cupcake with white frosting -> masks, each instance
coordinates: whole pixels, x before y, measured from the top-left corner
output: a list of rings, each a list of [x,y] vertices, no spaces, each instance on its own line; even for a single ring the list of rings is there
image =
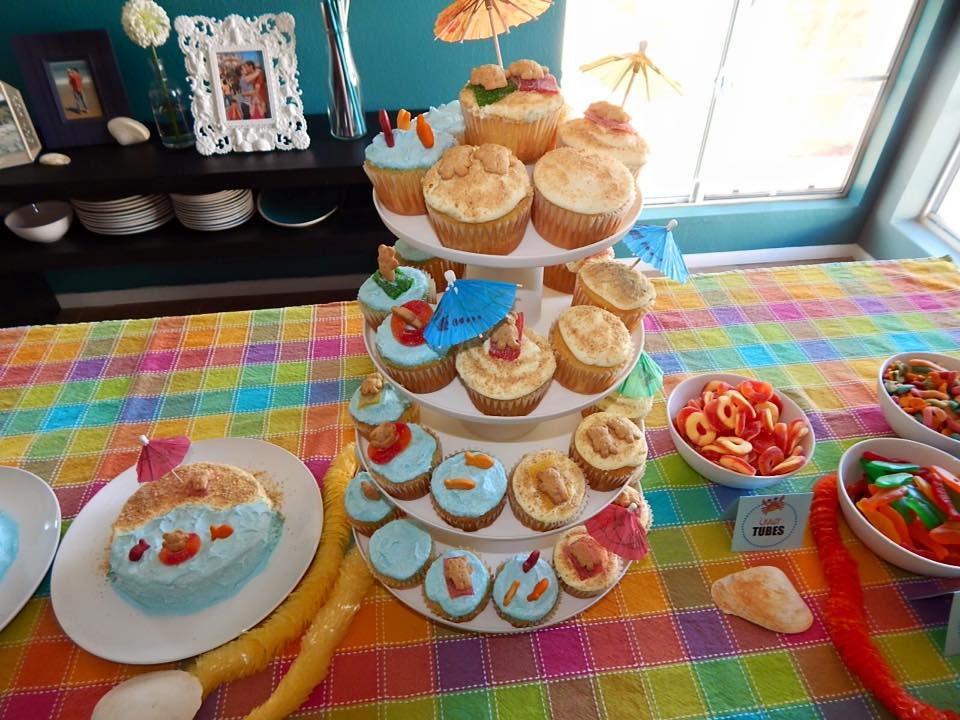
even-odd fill
[[[581,512],[586,500],[586,480],[580,467],[565,454],[553,450],[541,450],[524,455],[511,474],[508,490],[508,497],[514,514],[523,525],[537,531],[542,532],[559,528],[573,521]]]
[[[608,491],[623,487],[628,482],[641,479],[644,472],[648,449],[642,429],[625,417],[602,412],[589,415],[580,422],[572,438],[569,453],[574,462],[582,469],[590,487],[599,491]]]
[[[593,102],[584,113],[584,117],[567,121],[559,125],[557,136],[557,147],[570,147],[609,155],[624,163],[636,178],[647,160],[649,149],[647,143],[630,124],[631,116],[620,107],[605,101]]]
[[[611,246],[596,253],[577,260],[557,265],[544,267],[543,278],[543,285],[557,291],[569,294],[573,292],[578,272],[587,264],[609,260],[614,260],[615,252]]]
[[[575,278],[572,305],[592,305],[600,307],[618,316],[630,331],[636,328],[653,305],[656,299],[656,292],[652,283],[639,270],[624,263],[611,260],[591,264],[582,268]]]
[[[565,387],[575,392],[586,394],[598,393],[611,387],[633,358],[634,352],[632,338],[621,320],[610,312],[591,305],[578,305],[564,310],[553,324],[550,333],[550,343],[555,353],[557,368],[554,378]]]

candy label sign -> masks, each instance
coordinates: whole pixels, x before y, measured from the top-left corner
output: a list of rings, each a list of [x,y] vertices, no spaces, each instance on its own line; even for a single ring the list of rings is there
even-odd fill
[[[960,654],[960,592],[954,592],[952,600],[946,635],[944,655],[951,656]]]
[[[739,498],[731,548],[735,551],[746,551],[796,548],[802,544],[813,493],[798,493],[763,496],[745,496]]]

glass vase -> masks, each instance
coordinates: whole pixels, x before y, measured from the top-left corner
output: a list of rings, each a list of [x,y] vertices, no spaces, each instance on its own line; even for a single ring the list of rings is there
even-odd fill
[[[184,148],[193,146],[195,142],[192,126],[192,118],[187,106],[187,99],[180,87],[168,79],[162,60],[156,55],[155,48],[150,59],[153,76],[153,80],[149,89],[150,105],[158,134],[163,145],[168,148]]]
[[[320,4],[327,35],[330,62],[328,114],[332,136],[338,139],[353,139],[362,137],[367,133],[362,103],[359,77],[352,53],[347,26],[347,18],[349,10],[349,0],[321,0]]]

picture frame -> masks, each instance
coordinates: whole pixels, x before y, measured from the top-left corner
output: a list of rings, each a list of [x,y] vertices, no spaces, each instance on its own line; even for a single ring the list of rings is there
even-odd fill
[[[36,122],[45,145],[52,149],[114,142],[107,129],[107,122],[113,117],[130,115],[127,97],[109,35],[103,29],[95,30],[14,36],[11,40],[12,49],[23,77]]]
[[[0,169],[20,165],[32,163],[41,150],[41,144],[19,90],[0,80]]]
[[[307,149],[309,141],[298,79],[294,17],[286,12],[249,18],[231,15],[222,20],[201,16],[178,16],[174,23],[192,92],[192,108],[197,151],[204,155],[238,152]]]

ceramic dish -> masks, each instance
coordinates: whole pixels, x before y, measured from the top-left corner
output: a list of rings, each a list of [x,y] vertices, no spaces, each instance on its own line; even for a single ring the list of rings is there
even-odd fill
[[[73,210],[68,203],[60,201],[42,201],[23,206],[7,214],[4,220],[6,227],[17,236],[30,241],[45,243],[52,243],[61,239],[70,228],[74,215]]]
[[[257,198],[257,210],[266,221],[282,227],[295,228],[309,227],[327,219],[338,209],[339,196],[336,191],[323,187],[317,188],[290,188],[261,190]]]
[[[866,450],[883,456],[911,462],[922,467],[937,465],[942,467],[956,475],[960,475],[960,460],[940,450],[914,441],[897,438],[876,438],[859,442],[847,449],[841,456],[837,478],[838,500],[846,521],[859,539],[879,557],[900,568],[921,575],[939,577],[960,577],[960,566],[942,563],[921,556],[903,547],[884,535],[869,522],[855,505],[846,488],[859,482],[863,474],[860,459]]]

